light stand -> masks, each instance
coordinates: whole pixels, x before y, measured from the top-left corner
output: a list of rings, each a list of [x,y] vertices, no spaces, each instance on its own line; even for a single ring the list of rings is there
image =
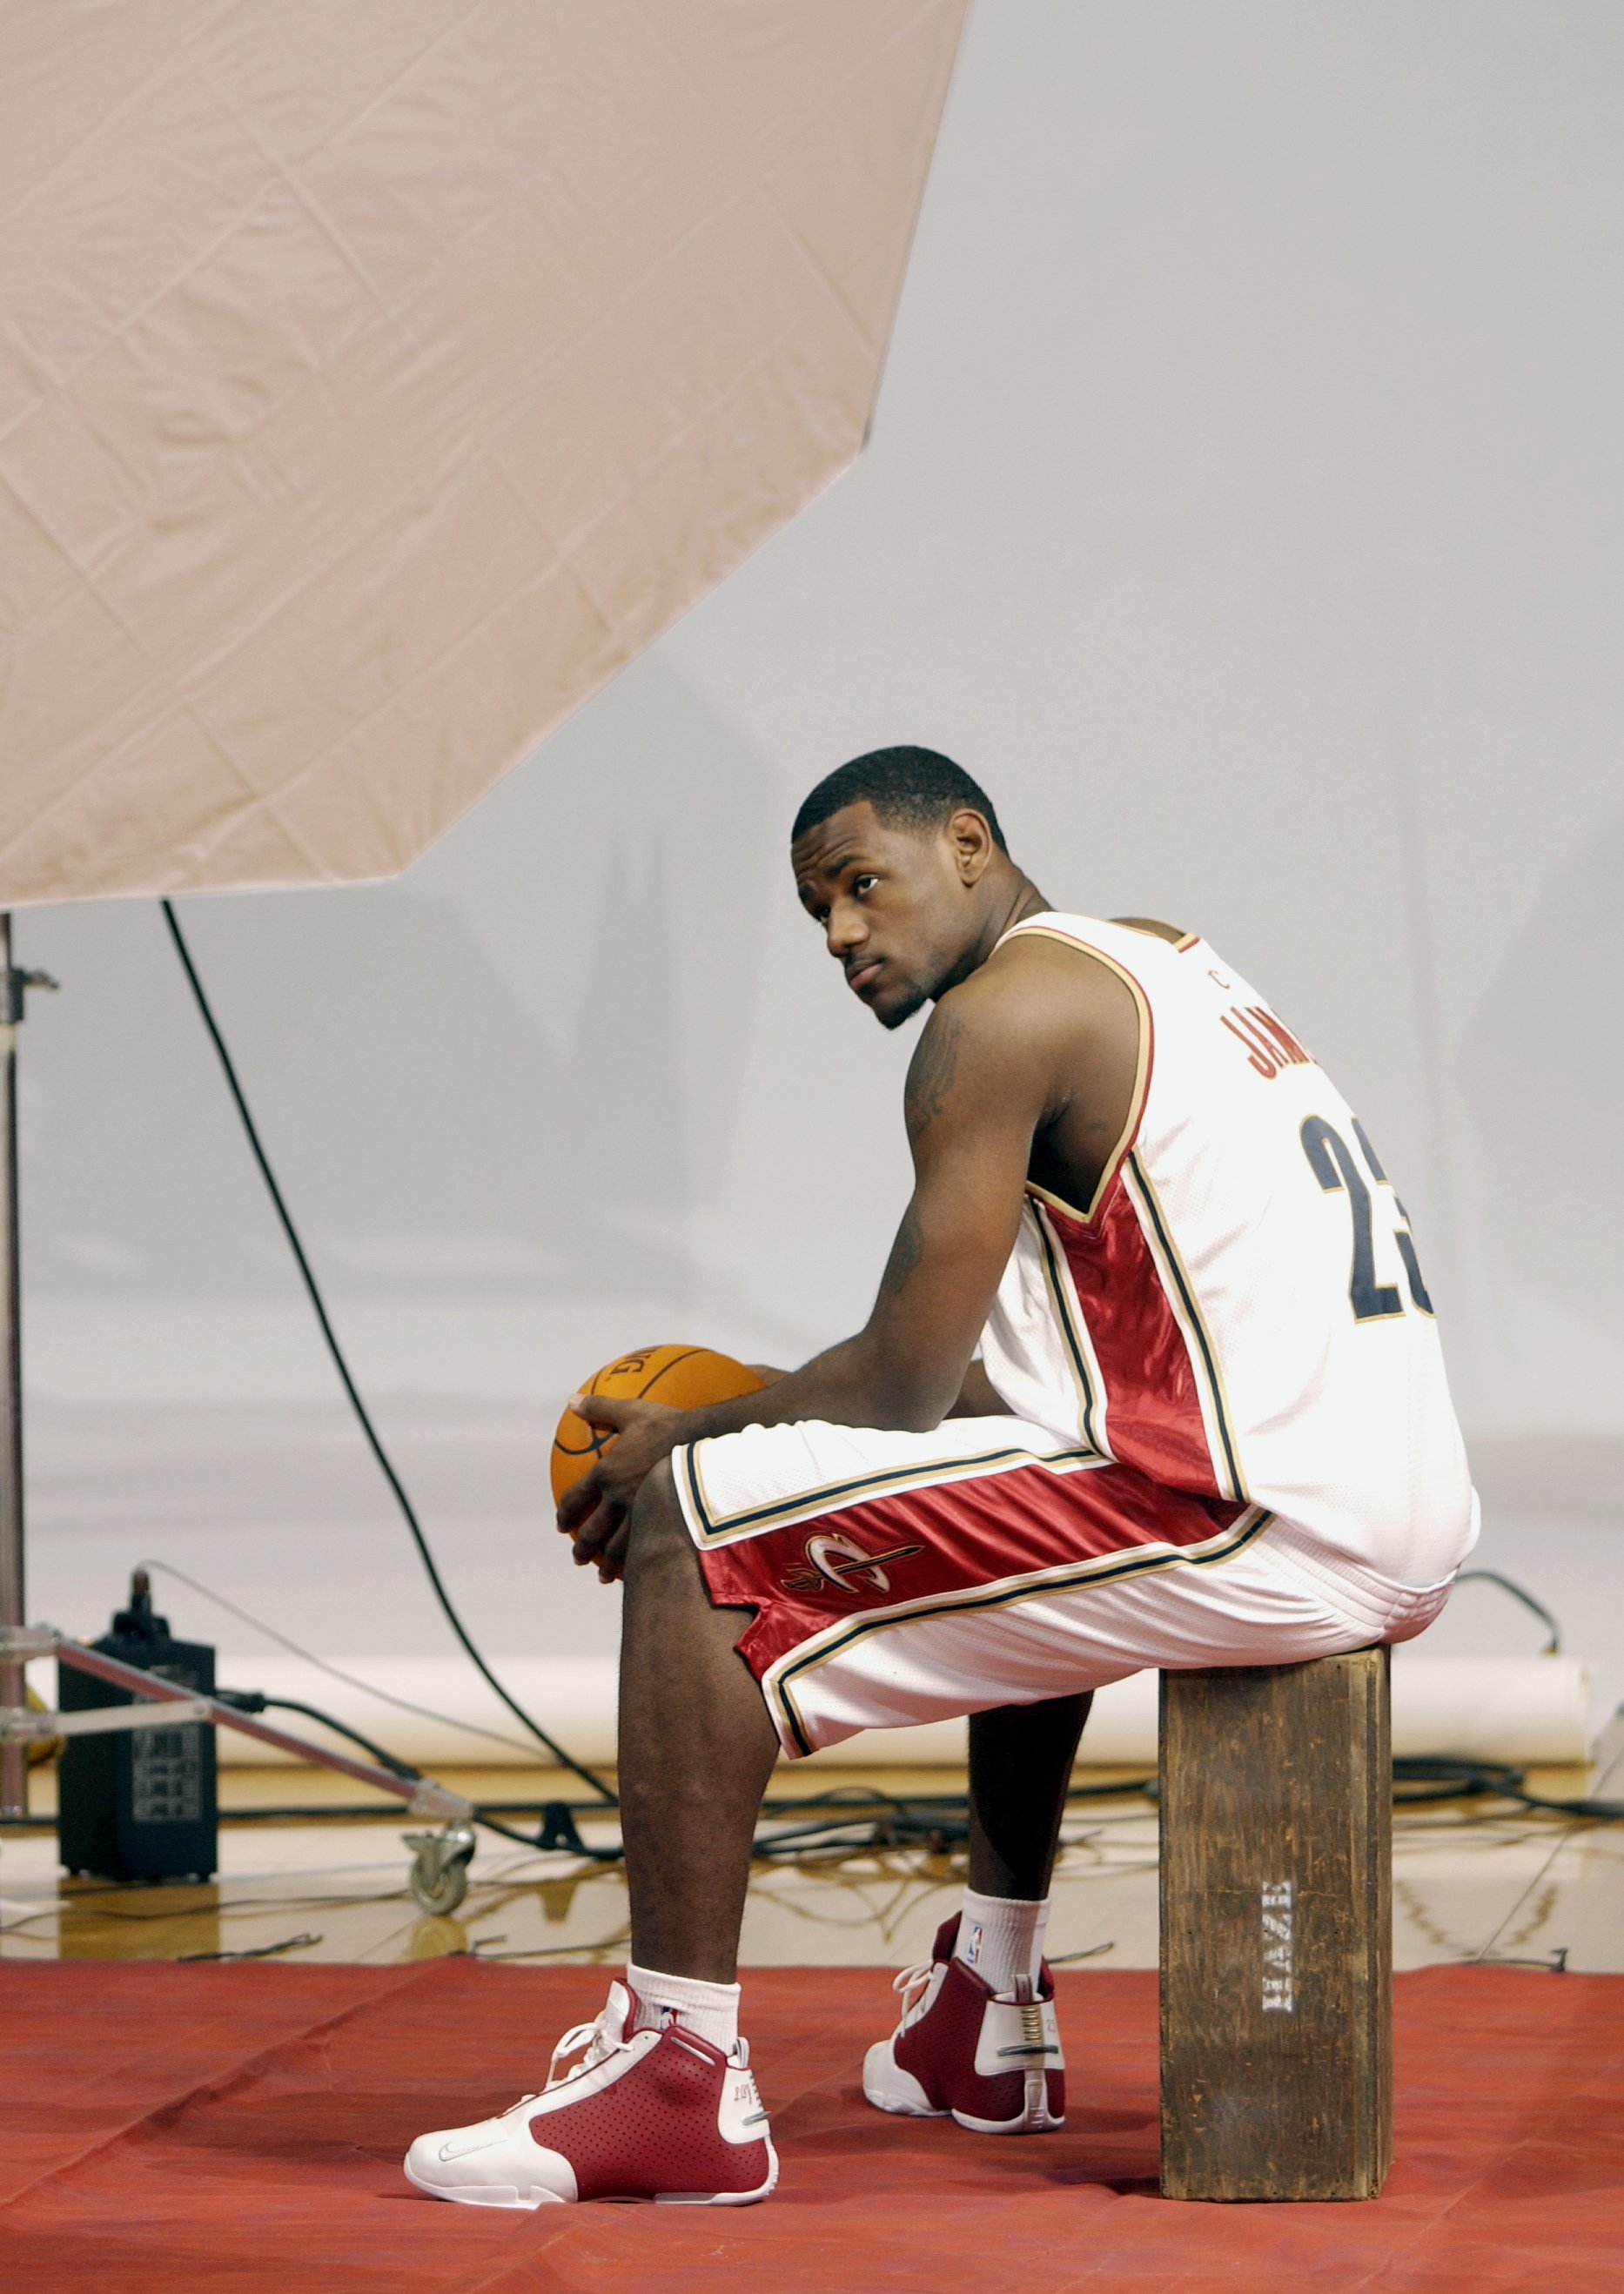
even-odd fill
[[[16,1029],[23,1018],[26,990],[30,985],[54,989],[57,983],[46,974],[16,969],[12,963],[11,915],[0,911],[0,1331],[4,1360],[0,1366],[0,1630],[23,1627],[25,1583],[20,1353],[20,1309],[16,1076]],[[28,1815],[27,1745],[20,1741],[0,1737],[0,1821]],[[27,1701],[23,1665],[0,1653],[0,1708],[23,1706]]]

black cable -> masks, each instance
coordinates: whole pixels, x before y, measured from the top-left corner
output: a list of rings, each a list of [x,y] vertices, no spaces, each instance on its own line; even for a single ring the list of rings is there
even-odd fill
[[[1467,1758],[1447,1756],[1397,1756],[1393,1761],[1395,1806],[1401,1808],[1466,1798],[1498,1797],[1529,1810],[1603,1822],[1624,1821],[1624,1802],[1585,1799],[1555,1799],[1528,1793],[1523,1787],[1526,1772],[1523,1768]]]
[[[1561,1626],[1552,1612],[1522,1586],[1493,1568],[1477,1567],[1459,1573],[1455,1582],[1458,1585],[1475,1580],[1492,1582],[1517,1600],[1546,1626],[1550,1637],[1542,1655],[1558,1655],[1561,1650]]]
[[[264,1693],[217,1688],[213,1693],[219,1702],[251,1715],[270,1709],[296,1712],[341,1736],[368,1753],[374,1761],[403,1780],[419,1780],[423,1773],[337,1717],[300,1700],[268,1695]]]
[[[218,1949],[178,1955],[176,1964],[250,1960],[273,1957],[289,1950],[313,1948],[321,1944],[324,1939],[321,1935],[304,1932],[263,1946],[236,1949]]]
[[[536,1851],[539,1845],[537,1836],[524,1832],[501,1821],[477,1805],[472,1810],[471,1821],[531,1851]],[[595,1861],[618,1860],[624,1852],[618,1846],[612,1851],[592,1851],[581,1843],[579,1852]]]
[[[877,1818],[881,1821],[899,1812],[922,1825],[962,1819],[968,1804],[965,1793],[899,1797],[881,1789],[855,1785],[833,1787],[822,1794],[764,1799],[761,1812],[767,1820],[829,1810],[825,1829],[837,1829]],[[599,1802],[525,1800],[477,1803],[475,1814],[483,1824],[493,1818],[532,1816],[542,1819],[540,1839],[507,1827],[507,1834],[533,1848],[544,1843],[549,1827],[556,1834],[549,1844],[589,1856],[618,1857],[620,1850],[593,1851],[581,1842],[572,1819],[602,1812]],[[317,1820],[392,1819],[397,1811],[383,1803],[326,1803],[239,1806],[221,1810],[222,1820],[234,1823]],[[1131,1797],[1155,1798],[1155,1777],[1128,1777],[1107,1783],[1070,1787],[1068,1801],[1094,1801]],[[330,1717],[305,1708],[331,1726]]]
[[[763,1802],[764,1817],[828,1810],[823,1825],[808,1823],[775,1834],[758,1835],[752,1853],[767,1861],[923,1848],[935,1852],[962,1844],[968,1797],[961,1794],[903,1798],[857,1786],[833,1788],[827,1794]],[[1465,1800],[1500,1800],[1533,1812],[1594,1822],[1624,1822],[1624,1801],[1548,1799],[1522,1790],[1523,1769],[1462,1757],[1403,1756],[1393,1760],[1393,1805],[1396,1811]],[[601,1802],[478,1803],[472,1811],[473,1821],[532,1851],[558,1850],[602,1864],[620,1861],[622,1847],[593,1848],[581,1839],[573,1818],[603,1813]],[[223,1808],[221,1820],[229,1823],[393,1820],[398,1812],[386,1805],[323,1803]],[[1068,1802],[1155,1796],[1155,1778],[1137,1777],[1069,1789]],[[55,1817],[9,1818],[3,1829],[49,1831],[56,1825]],[[533,1834],[500,1821],[504,1816],[540,1815],[543,1822]],[[331,1717],[305,1708],[330,1727]],[[1487,1810],[1477,1821],[1493,1821]]]
[[[403,1516],[442,1609],[472,1663],[507,1706],[555,1759],[589,1786],[605,1807],[619,1808],[618,1798],[600,1778],[567,1753],[516,1702],[493,1673],[465,1627],[443,1584],[412,1504],[381,1442],[352,1375],[314,1275],[264,1146],[232,1062],[171,903],[166,899],[160,904],[174,945],[221,1066],[249,1144],[294,1258],[337,1373],[375,1459]],[[560,1802],[545,1804],[539,1834],[533,1839],[475,1810],[475,1817],[484,1826],[527,1847],[564,1850],[601,1863],[620,1860],[624,1848],[591,1848],[581,1839],[569,1804]],[[418,1774],[351,1729],[309,1705],[296,1706],[288,1704],[351,1738],[402,1777]],[[962,1826],[954,1827],[952,1837],[962,1837]]]
[[[215,1020],[170,900],[164,899],[159,905],[202,1020],[219,1059],[231,1096],[294,1258],[337,1376],[376,1461],[402,1515],[443,1615],[471,1662],[499,1698],[558,1763],[577,1776],[609,1807],[619,1806],[616,1796],[601,1778],[570,1754],[520,1705],[491,1669],[466,1628],[444,1585],[413,1506],[383,1445],[349,1369],[311,1266],[262,1143],[228,1048]]]
[[[423,1772],[324,1710],[302,1701],[258,1692],[217,1688],[214,1693],[220,1702],[250,1714],[271,1709],[295,1712],[349,1740],[403,1781],[423,1781]],[[485,1807],[475,1806],[471,1818],[485,1828],[529,1848],[538,1846],[536,1839],[504,1823]],[[565,1818],[571,1837],[567,1844],[576,1848],[580,1853],[602,1859],[608,1851],[592,1851],[581,1842],[566,1810]],[[296,1810],[255,1810],[227,1813],[282,1817],[305,1815],[311,1811]],[[393,1814],[396,1811],[348,1809],[341,1812],[349,1816],[377,1813]],[[540,1812],[556,1822],[556,1808],[564,1804],[548,1804]]]

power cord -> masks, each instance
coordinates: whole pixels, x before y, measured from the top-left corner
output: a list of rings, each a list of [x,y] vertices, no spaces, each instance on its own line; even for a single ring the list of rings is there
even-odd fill
[[[1476,1567],[1458,1573],[1455,1582],[1457,1586],[1475,1581],[1490,1582],[1499,1588],[1522,1606],[1545,1625],[1549,1637],[1541,1655],[1554,1655],[1561,1653],[1562,1636],[1560,1624],[1550,1610],[1527,1590],[1498,1571],[1485,1567]]]
[[[1398,1809],[1461,1799],[1500,1798],[1525,1809],[1602,1822],[1624,1821],[1624,1802],[1599,1799],[1555,1799],[1531,1794],[1524,1789],[1526,1770],[1520,1767],[1471,1759],[1443,1756],[1401,1756],[1393,1758],[1394,1807]]]
[[[403,1780],[418,1781],[421,1772],[347,1723],[304,1701],[256,1691],[216,1688],[213,1692],[216,1701],[246,1714],[258,1714],[269,1710],[289,1712],[313,1720],[358,1747],[380,1766]]]
[[[556,1763],[580,1777],[606,1806],[618,1807],[617,1797],[605,1782],[562,1747],[513,1696],[491,1670],[467,1629],[446,1589],[410,1500],[382,1443],[351,1372],[313,1270],[260,1137],[227,1045],[217,1023],[170,900],[160,900],[163,915],[200,1015],[217,1055],[232,1099],[316,1318],[333,1365],[366,1441],[403,1517],[442,1611],[467,1656],[495,1694]]]
[[[347,1739],[402,1781],[420,1781],[424,1773],[335,1716],[306,1702],[258,1692],[217,1688],[214,1693],[219,1702],[250,1715],[268,1709],[295,1712]],[[473,1818],[485,1828],[531,1850],[538,1845],[536,1839],[501,1821],[487,1809],[477,1805],[473,1811]],[[551,1818],[556,1812],[550,1806],[542,1813]],[[581,1853],[593,1854],[582,1845]]]

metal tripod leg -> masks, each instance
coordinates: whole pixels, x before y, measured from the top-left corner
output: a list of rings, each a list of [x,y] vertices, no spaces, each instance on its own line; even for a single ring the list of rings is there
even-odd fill
[[[472,1802],[426,1777],[412,1777],[315,1745],[271,1723],[85,1646],[47,1625],[24,1629],[0,1623],[0,1679],[20,1679],[27,1659],[49,1656],[123,1690],[141,1702],[62,1713],[28,1711],[20,1694],[0,1706],[0,1753],[14,1751],[24,1759],[29,1742],[194,1721],[235,1729],[305,1761],[334,1770],[404,1802],[410,1815],[442,1819],[440,1832],[406,1835],[415,1854],[409,1882],[415,1899],[426,1911],[451,1911],[466,1892],[467,1866],[475,1849]]]
[[[24,1613],[24,1552],[16,1102],[16,1029],[23,1015],[24,990],[28,984],[55,984],[16,970],[12,962],[11,916],[0,912],[0,1627],[20,1628]],[[0,1820],[25,1816],[28,1811],[27,1745],[18,1741],[0,1741]],[[27,1703],[22,1664],[0,1658],[0,1706],[21,1706]]]

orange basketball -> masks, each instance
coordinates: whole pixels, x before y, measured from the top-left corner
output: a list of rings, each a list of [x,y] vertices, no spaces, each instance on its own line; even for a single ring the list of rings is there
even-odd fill
[[[599,1370],[580,1391],[610,1396],[647,1399],[680,1409],[691,1409],[759,1391],[765,1382],[743,1363],[708,1348],[665,1344],[628,1354]],[[591,1468],[600,1452],[614,1438],[612,1433],[601,1433],[567,1408],[559,1420],[551,1453],[550,1474],[555,1502]]]

